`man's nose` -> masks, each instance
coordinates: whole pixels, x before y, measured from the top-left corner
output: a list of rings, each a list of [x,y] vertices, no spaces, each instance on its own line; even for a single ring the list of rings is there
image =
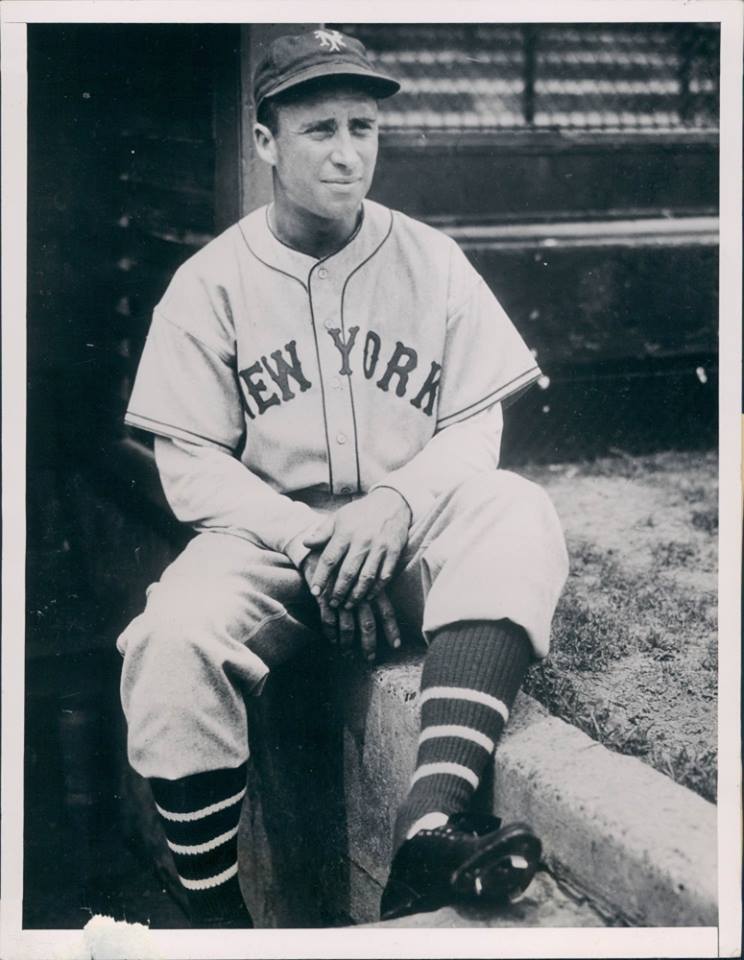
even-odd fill
[[[335,136],[331,158],[333,163],[340,166],[352,167],[359,162],[359,155],[352,137],[348,130],[339,130]]]

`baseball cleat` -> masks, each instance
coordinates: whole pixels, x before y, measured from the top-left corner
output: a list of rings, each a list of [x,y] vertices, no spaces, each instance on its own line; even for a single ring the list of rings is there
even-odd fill
[[[402,844],[393,859],[388,880],[381,899],[381,919],[386,920],[457,904],[487,904],[500,905],[516,902],[525,892],[536,872],[541,857],[541,843],[527,824],[516,823],[503,827],[497,818],[470,814],[458,814],[451,817],[446,825],[430,830],[423,830]]]

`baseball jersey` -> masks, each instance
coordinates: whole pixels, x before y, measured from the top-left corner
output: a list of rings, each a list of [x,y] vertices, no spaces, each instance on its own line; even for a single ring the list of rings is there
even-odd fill
[[[381,483],[404,488],[406,467],[434,436],[517,394],[541,375],[534,358],[493,294],[454,241],[440,231],[366,199],[360,227],[342,249],[320,261],[288,247],[271,232],[266,206],[248,215],[212,241],[180,267],[154,312],[125,419],[128,424],[161,436],[213,446],[230,453],[279,493],[319,490],[334,496],[360,494]]]

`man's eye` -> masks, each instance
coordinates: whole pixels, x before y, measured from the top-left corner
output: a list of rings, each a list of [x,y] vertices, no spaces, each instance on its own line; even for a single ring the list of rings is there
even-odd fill
[[[326,127],[317,127],[309,130],[308,132],[310,136],[314,139],[319,140],[332,136],[334,131],[330,128]]]

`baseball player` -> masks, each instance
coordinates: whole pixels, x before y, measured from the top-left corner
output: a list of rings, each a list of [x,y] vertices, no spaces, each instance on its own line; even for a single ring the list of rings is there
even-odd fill
[[[151,432],[163,489],[176,515],[198,534],[148,591],[146,607],[119,638],[130,762],[150,783],[196,926],[250,926],[238,883],[237,836],[248,756],[245,697],[259,695],[269,671],[303,645],[329,642],[373,661],[385,647],[398,648],[404,638],[424,638],[427,648],[421,681],[421,735],[410,787],[393,826],[394,854],[381,912],[389,918],[468,899],[507,900],[527,888],[540,857],[540,843],[526,824],[507,824],[469,812],[470,800],[492,755],[529,662],[547,655],[551,618],[568,570],[563,536],[554,509],[541,488],[498,467],[503,405],[540,376],[535,360],[490,290],[454,242],[438,231],[366,199],[377,161],[379,100],[394,94],[400,85],[373,66],[359,40],[324,29],[274,40],[254,76],[256,149],[273,171],[273,201],[226,230],[180,267],[155,311],[127,412],[126,423]]]

